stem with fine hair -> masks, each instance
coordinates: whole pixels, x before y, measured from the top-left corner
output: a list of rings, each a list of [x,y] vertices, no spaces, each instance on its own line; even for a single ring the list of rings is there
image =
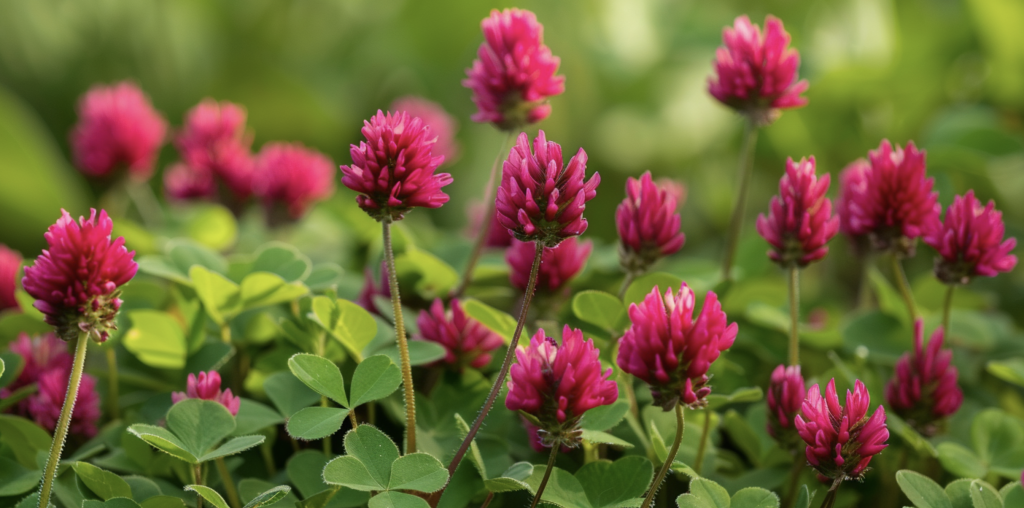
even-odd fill
[[[538,505],[549,479],[560,447],[560,443],[555,443],[552,447],[551,453],[548,460],[546,469],[535,495],[530,508],[534,508]]]
[[[237,491],[223,457],[219,457],[214,460],[225,489],[231,508],[241,508],[242,505]]]
[[[395,327],[400,356],[403,379],[403,388],[405,401],[407,434],[406,453],[416,453],[416,419],[414,390],[408,344],[405,329],[391,237],[391,219],[386,219],[382,222],[384,247]]]
[[[108,401],[111,418],[113,420],[119,419],[119,384],[117,358],[115,348],[113,342],[108,342],[106,346],[106,359],[108,370]]]
[[[944,301],[942,320],[942,324],[944,336],[948,338],[950,333],[949,326],[950,328],[950,317],[954,292],[956,286],[953,284],[949,284],[947,290]]]
[[[527,315],[536,285],[544,247],[542,243],[535,241],[535,255],[531,270],[529,279],[520,314],[512,340],[508,347],[502,366],[485,403],[464,440],[450,463],[448,467],[449,477],[453,475],[460,462],[464,456],[499,394],[507,376],[516,348],[524,327]]]
[[[43,475],[43,481],[39,494],[39,508],[47,508],[57,468],[70,424],[74,406],[78,395],[80,382],[83,374],[89,336],[89,332],[79,332],[76,343],[73,363],[65,398],[57,423]]]
[[[684,423],[683,406],[677,403],[675,407],[677,426],[676,435],[668,455],[658,474],[651,485],[646,497],[641,505],[641,508],[649,508],[661,484],[671,467],[680,446],[684,431]]]
[[[908,283],[907,278],[900,261],[899,254],[894,251],[891,254],[890,258],[893,278],[903,299],[908,311],[912,323],[916,320],[918,315],[916,310],[916,306]]]
[[[799,364],[799,267],[794,264],[789,269],[789,294],[790,316],[791,320],[788,353],[788,361],[790,366],[795,366]]]
[[[723,265],[723,280],[731,281],[731,271],[739,241],[745,210],[745,205],[749,187],[749,183],[753,169],[753,154],[758,132],[757,127],[752,120],[747,120],[744,129],[742,145],[739,162],[739,188],[731,219]]]
[[[705,408],[705,418],[701,436],[693,468],[695,472],[699,474],[701,472],[707,445],[710,433],[711,421],[711,411]]]
[[[461,296],[471,282],[474,268],[478,261],[489,233],[490,228],[496,209],[496,202],[494,195],[499,166],[511,140],[514,139],[515,131],[509,131],[492,165],[484,192],[483,200],[487,207],[485,215],[481,218],[481,224],[472,250],[459,285],[452,293],[453,299]]]

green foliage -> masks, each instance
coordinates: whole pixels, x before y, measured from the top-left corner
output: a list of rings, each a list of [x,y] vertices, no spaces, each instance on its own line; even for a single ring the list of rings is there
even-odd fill
[[[961,479],[949,483],[944,489],[931,479],[919,473],[908,470],[902,470],[896,473],[896,479],[904,494],[909,498],[916,508],[997,508],[1015,506],[1004,502],[1004,495],[987,483],[981,480]],[[1014,489],[1007,489],[1006,495],[1011,495]],[[1019,482],[1016,491],[1020,491]]]
[[[654,475],[652,463],[643,457],[632,456],[623,458],[614,462],[606,461],[592,462],[585,465],[574,475],[560,468],[555,468],[541,498],[545,502],[564,508],[609,508],[619,506],[632,506],[638,503],[646,491]],[[531,493],[535,493],[547,466],[537,466],[530,477],[525,480],[529,486]]]
[[[167,415],[167,429],[145,424],[135,424],[129,427],[129,431],[159,450],[193,465],[239,453],[260,444],[265,440],[265,436],[244,436],[234,437],[217,446],[234,431],[236,424],[234,418],[221,403],[197,399],[188,399],[172,406]]]
[[[377,334],[377,323],[368,312],[353,302],[341,299],[334,299],[324,296],[318,296],[313,299],[311,319],[337,340],[358,360],[362,358],[362,352],[370,342]]]
[[[1012,479],[1019,479],[1021,470],[1024,466],[1024,424],[999,409],[985,409],[974,418],[970,431],[972,449],[951,441],[940,443],[937,448],[939,461],[947,471],[961,477],[974,478],[985,478],[990,473]]]

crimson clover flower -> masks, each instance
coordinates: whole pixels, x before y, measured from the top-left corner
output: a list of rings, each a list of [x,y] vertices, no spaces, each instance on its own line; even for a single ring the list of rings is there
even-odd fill
[[[170,197],[177,199],[204,198],[212,199],[221,196],[228,202],[238,203],[251,197],[254,162],[250,147],[253,137],[245,132],[246,112],[244,107],[227,101],[219,102],[212,99],[205,99],[186,113],[184,126],[174,141],[184,164],[174,166],[165,175],[165,190]]]
[[[684,192],[679,184],[672,186],[653,181],[649,171],[641,175],[640,179],[628,178],[626,185],[626,197],[616,208],[616,223],[620,244],[620,261],[626,271],[631,273],[642,272],[657,259],[673,254],[681,249],[685,242],[685,236],[680,230],[681,217],[678,211],[679,205],[678,200]]]
[[[922,434],[929,436],[934,435],[939,429],[939,421],[955,413],[963,402],[963,393],[957,384],[958,374],[956,367],[951,365],[953,354],[952,350],[942,348],[944,340],[944,332],[941,327],[936,330],[925,348],[923,344],[923,321],[919,319],[915,322],[914,333],[914,349],[901,357],[896,365],[894,376],[886,386],[886,398],[891,408]]]
[[[86,175],[93,177],[104,177],[121,167],[126,168],[132,177],[142,180],[148,179],[152,173],[153,165],[166,136],[167,124],[142,91],[134,83],[123,82],[110,86],[97,85],[91,88],[78,102],[78,121],[70,133],[70,143],[75,166]]]
[[[312,204],[330,197],[334,191],[334,165],[325,155],[296,143],[269,143],[263,146],[256,159],[255,168],[253,175],[253,193],[262,200],[272,216],[278,215],[276,212],[279,208],[287,218],[294,220],[302,217]]]
[[[804,266],[825,256],[828,251],[827,243],[839,230],[839,219],[832,214],[831,201],[825,196],[830,184],[830,177],[827,173],[819,179],[815,174],[815,157],[796,162],[787,158],[786,171],[779,183],[779,195],[772,197],[768,217],[760,213],[756,225],[758,233],[768,241],[772,248],[767,254],[772,260],[784,267],[795,265]]]
[[[20,306],[16,298],[17,280],[17,276],[21,268],[22,259],[20,254],[0,243],[0,311],[11,309],[19,310]]]
[[[570,280],[582,270],[591,253],[593,245],[590,241],[579,242],[576,237],[571,237],[553,248],[545,247],[542,254],[542,258],[538,273],[537,288],[552,293],[556,293],[566,286]],[[506,260],[510,268],[510,281],[512,286],[522,291],[526,290],[535,254],[535,248],[533,243],[513,240],[513,244],[506,250]]]
[[[940,280],[948,284],[966,284],[974,276],[995,277],[998,273],[1011,271],[1017,263],[1017,257],[1011,253],[1016,246],[1016,238],[1004,239],[1005,228],[1000,211],[996,210],[992,200],[984,207],[971,190],[962,196],[956,196],[947,210],[943,222],[936,221],[923,236],[923,241],[937,250],[940,256],[936,259],[935,272]]]
[[[442,165],[449,165],[457,161],[459,157],[460,148],[455,136],[458,129],[458,122],[439,104],[421,97],[413,96],[406,96],[396,99],[391,106],[391,111],[404,111],[410,116],[420,118],[437,139],[431,151],[445,158]]]
[[[799,439],[794,424],[795,417],[799,413],[806,394],[806,389],[799,365],[789,366],[779,365],[772,373],[766,395],[768,411],[767,417],[768,421],[767,426],[768,433],[781,444],[788,449],[792,448]]]
[[[480,369],[491,362],[491,352],[503,344],[503,338],[465,314],[459,300],[451,300],[451,312],[446,312],[443,301],[437,298],[428,310],[421,310],[416,322],[422,339],[440,344],[445,348],[446,354],[443,361],[460,371],[466,366]]]
[[[217,371],[201,372],[197,375],[192,373],[188,374],[186,392],[172,392],[172,400],[175,404],[187,399],[199,399],[217,402],[224,406],[233,416],[237,416],[240,406],[240,397],[234,396],[230,388],[221,392],[221,377]]]

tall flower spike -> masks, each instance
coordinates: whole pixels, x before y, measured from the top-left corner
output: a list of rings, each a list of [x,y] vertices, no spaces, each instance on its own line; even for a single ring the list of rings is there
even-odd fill
[[[841,219],[844,232],[854,236],[869,235],[875,248],[881,250],[895,249],[902,254],[909,256],[913,254],[916,239],[932,228],[940,215],[940,206],[937,201],[938,193],[932,191],[934,180],[926,177],[925,153],[917,149],[913,142],[908,142],[905,150],[898,146],[894,146],[887,140],[883,140],[877,150],[870,151],[867,163],[856,163],[847,168],[850,173],[843,178],[844,185],[841,189],[840,209],[846,216]]]
[[[917,430],[928,437],[940,431],[940,420],[955,413],[962,404],[963,394],[957,383],[958,371],[951,363],[953,355],[952,350],[943,349],[944,335],[942,328],[938,328],[932,336],[926,349],[923,344],[923,321],[919,319],[915,322],[914,333],[914,349],[912,353],[904,354],[896,364],[894,376],[886,386],[886,398],[892,410],[902,417]]]
[[[509,410],[517,411],[540,429],[541,442],[547,447],[558,445],[574,446],[579,443],[580,437],[578,426],[580,419],[587,410],[600,406],[614,403],[618,396],[618,385],[610,379],[612,368],[602,372],[598,349],[594,345],[593,340],[584,341],[582,331],[564,326],[561,347],[553,338],[547,337],[542,328],[533,336],[528,347],[516,350],[517,363],[511,367],[506,406]]]
[[[940,280],[948,284],[967,284],[973,276],[995,277],[998,273],[1011,271],[1017,263],[1017,257],[1011,253],[1016,246],[1016,238],[1004,239],[1005,229],[1001,212],[995,209],[994,202],[990,201],[984,207],[971,190],[962,196],[956,196],[946,212],[943,222],[936,221],[923,237],[924,242],[937,250],[939,254],[935,266],[935,273]]]
[[[190,373],[187,379],[186,392],[172,392],[172,403],[177,403],[187,399],[199,399],[217,402],[224,406],[233,416],[237,416],[240,406],[240,397],[234,396],[230,388],[221,392],[221,378],[217,371],[201,372],[197,375]]]
[[[656,259],[673,254],[681,249],[685,241],[685,236],[680,230],[680,218],[677,193],[684,192],[679,189],[667,187],[653,181],[649,171],[643,174],[640,179],[628,178],[626,185],[626,197],[616,208],[616,222],[620,243],[620,262],[625,270],[630,273],[644,272]]]
[[[225,101],[219,103],[212,99],[206,99],[186,113],[184,126],[174,141],[187,168],[198,175],[190,175],[187,180],[193,182],[190,193],[179,191],[179,183],[187,178],[179,174],[173,177],[169,174],[164,177],[169,196],[185,199],[201,193],[197,184],[207,182],[201,197],[216,198],[221,192],[226,201],[236,203],[248,199],[252,192],[253,157],[250,152],[252,137],[246,133],[246,111],[242,106]],[[185,169],[175,169],[180,174]]]
[[[553,247],[566,238],[582,234],[587,229],[587,220],[582,216],[586,202],[594,198],[600,181],[600,174],[594,173],[589,180],[584,182],[587,158],[586,152],[581,148],[564,169],[561,145],[547,141],[543,129],[536,137],[532,152],[526,133],[521,133],[503,166],[501,182],[497,194],[496,206],[499,222],[522,242],[539,241],[547,247]]]
[[[773,196],[768,216],[759,215],[756,225],[758,233],[768,241],[772,248],[768,253],[770,258],[783,267],[804,266],[825,256],[828,251],[827,243],[839,230],[839,219],[832,214],[831,201],[825,196],[830,184],[830,175],[826,174],[819,180],[815,174],[815,158],[811,156],[796,163],[791,158],[787,158],[786,173],[780,180],[778,196]]]
[[[887,447],[888,432],[884,407],[879,406],[873,415],[867,416],[871,396],[861,381],[857,379],[853,392],[847,391],[845,406],[841,406],[833,378],[828,384],[824,398],[817,384],[811,387],[803,404],[801,414],[796,416],[795,423],[798,433],[807,446],[805,452],[808,461],[821,477],[837,481],[862,478],[873,456]]]
[[[410,116],[420,118],[425,125],[429,127],[436,140],[432,150],[436,154],[444,157],[443,165],[450,165],[457,161],[459,157],[460,148],[455,136],[459,126],[457,121],[439,104],[421,97],[413,96],[406,96],[395,100],[391,106],[390,111],[404,111]]]
[[[706,404],[705,398],[710,392],[708,369],[721,353],[731,347],[736,337],[738,328],[736,323],[729,323],[716,294],[709,290],[700,314],[695,321],[692,316],[695,306],[695,294],[684,282],[675,296],[669,287],[663,296],[656,285],[641,304],[630,304],[629,314],[632,324],[622,337],[617,362],[620,368],[649,384],[656,404],[670,411],[678,402],[693,408]]]
[[[261,150],[257,158],[253,179],[253,193],[261,199],[273,218],[282,215],[293,220],[301,218],[312,204],[330,197],[334,191],[334,165],[328,158],[319,152],[306,148],[300,144],[280,143],[267,143]]]
[[[70,142],[74,161],[77,168],[87,175],[93,177],[104,177],[121,167],[126,168],[132,177],[143,180],[151,176],[154,162],[165,139],[167,123],[153,107],[143,92],[134,83],[123,82],[110,86],[95,85],[78,102],[78,122],[70,133]]]
[[[18,310],[20,306],[16,298],[17,280],[17,276],[21,268],[22,259],[19,253],[0,243],[0,311],[8,309],[13,309]]]
[[[472,118],[474,122],[489,122],[506,131],[513,131],[546,118],[552,112],[547,98],[564,93],[564,76],[556,75],[560,61],[543,42],[543,27],[532,12],[514,8],[501,11],[492,10],[490,16],[480,23],[485,39],[478,51],[478,57],[466,72],[467,77],[462,84],[473,91],[473,101],[479,110]]]
[[[537,289],[554,293],[560,290],[583,269],[591,253],[593,245],[590,241],[579,242],[575,237],[571,237],[555,247],[544,249],[537,279]],[[510,268],[510,281],[512,286],[522,291],[526,290],[535,254],[535,248],[533,243],[513,240],[513,244],[506,251],[506,260]]]
[[[36,260],[33,266],[25,267],[22,284],[26,292],[36,299],[34,307],[45,315],[46,322],[56,327],[58,336],[67,341],[75,338],[79,332],[87,332],[96,341],[103,342],[109,337],[109,330],[116,329],[115,318],[121,304],[118,288],[133,278],[138,267],[133,258],[135,253],[124,248],[124,238],[111,239],[113,223],[104,209],[97,214],[94,208],[88,220],[80,216],[78,223],[63,209],[62,216],[44,235],[49,247]]]
[[[794,424],[795,417],[799,413],[806,394],[806,389],[799,365],[789,366],[779,365],[772,373],[766,396],[768,411],[767,432],[786,449],[793,449],[799,440]]]
[[[423,340],[437,343],[445,347],[446,355],[443,361],[460,372],[467,366],[479,369],[489,364],[491,360],[491,352],[503,344],[503,338],[485,327],[474,319],[467,316],[458,300],[451,300],[451,313],[446,313],[442,300],[436,299],[428,310],[421,311],[417,319],[417,324]]]
[[[400,220],[406,212],[415,207],[438,208],[448,201],[450,197],[440,189],[453,181],[448,173],[435,174],[435,170],[444,162],[444,156],[434,156],[432,152],[436,137],[431,129],[419,118],[411,116],[404,112],[386,113],[379,111],[369,121],[365,121],[361,132],[367,140],[357,145],[351,145],[352,164],[341,166],[343,185],[359,193],[357,204],[376,220]]]
[[[796,81],[800,60],[798,51],[788,47],[791,39],[780,20],[773,16],[766,16],[764,34],[744,15],[735,19],[733,27],[724,27],[723,32],[723,46],[717,49],[714,65],[716,75],[709,78],[708,85],[709,93],[724,104],[749,116],[758,125],[768,125],[780,115],[781,109],[802,107],[807,104],[807,99],[801,96],[809,87],[807,80]]]

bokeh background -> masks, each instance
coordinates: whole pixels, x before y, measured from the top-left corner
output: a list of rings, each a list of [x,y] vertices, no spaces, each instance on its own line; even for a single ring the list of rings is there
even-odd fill
[[[758,144],[746,239],[759,256],[764,247],[753,234],[752,220],[774,191],[786,157],[817,156],[819,170],[834,174],[886,138],[902,144],[912,139],[928,150],[929,169],[944,204],[971,187],[1004,210],[1009,235],[1023,236],[1024,207],[1024,4],[1018,0],[783,0],[761,1],[577,0],[520,2],[375,0],[229,1],[5,0],[0,9],[0,241],[34,257],[43,244],[42,233],[64,206],[77,215],[98,201],[98,192],[71,166],[66,135],[76,119],[75,102],[90,85],[129,79],[139,84],[172,125],[180,125],[184,112],[207,96],[245,105],[257,148],[271,140],[300,141],[329,155],[338,164],[349,163],[348,144],[358,142],[362,120],[401,95],[414,94],[439,102],[459,120],[462,157],[447,169],[453,174],[452,202],[439,210],[419,213],[417,221],[439,225],[438,235],[453,235],[467,223],[466,207],[480,192],[502,137],[492,126],[472,124],[470,92],[460,84],[482,38],[478,23],[494,7],[517,6],[533,10],[545,27],[546,42],[561,59],[567,93],[552,99],[553,115],[539,125],[569,153],[583,146],[603,180],[597,199],[588,207],[589,237],[609,245],[614,241],[614,207],[622,197],[625,178],[647,170],[684,181],[691,191],[682,216],[688,255],[716,257],[733,201],[741,120],[706,94],[706,82],[722,28],[744,12],[759,24],[769,12],[782,19],[803,59],[800,75],[810,81],[809,107],[787,112],[763,133]],[[1021,269],[1014,274],[976,284],[999,292],[998,304],[1021,321],[1024,296]],[[344,239],[322,234],[319,253],[351,267],[359,262],[342,254]],[[837,240],[829,263],[842,264],[851,259],[842,240]],[[353,195],[341,187],[326,209],[350,206]],[[924,277],[930,268],[931,254],[916,259],[910,272]],[[158,172],[178,158],[172,146],[164,146]],[[856,286],[855,269],[844,280],[841,269],[837,281]],[[159,196],[159,177],[151,181]]]

